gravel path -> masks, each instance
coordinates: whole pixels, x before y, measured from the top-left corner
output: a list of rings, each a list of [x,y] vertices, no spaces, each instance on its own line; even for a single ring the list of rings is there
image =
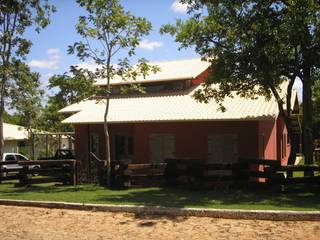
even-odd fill
[[[126,240],[131,239],[137,239],[141,240],[146,239],[166,240],[177,239],[197,239],[201,240],[212,239],[302,239],[318,239],[320,235],[320,222],[269,221],[255,220],[240,220],[222,219],[202,217],[183,217],[171,218],[120,213],[78,211],[74,210],[65,210],[38,208],[6,206],[0,206],[0,240],[25,239],[29,239],[36,240],[40,239],[53,240],[59,240],[63,239],[70,240],[75,239],[79,240],[86,239],[111,239],[115,240],[122,239]]]

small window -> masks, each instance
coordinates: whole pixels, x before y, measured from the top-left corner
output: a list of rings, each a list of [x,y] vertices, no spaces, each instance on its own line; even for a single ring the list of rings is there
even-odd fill
[[[132,159],[133,153],[133,137],[132,135],[120,134],[116,134],[114,140],[115,138],[115,158],[116,160],[127,159]]]
[[[5,160],[6,161],[16,161],[16,159],[14,155],[6,155]]]
[[[266,136],[262,135],[262,159],[265,159],[265,137]]]
[[[97,156],[99,157],[99,135],[96,133],[90,133],[90,152],[91,152]]]

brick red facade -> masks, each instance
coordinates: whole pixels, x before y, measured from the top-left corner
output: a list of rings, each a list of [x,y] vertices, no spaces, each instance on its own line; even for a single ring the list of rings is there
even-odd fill
[[[133,136],[134,145],[133,158],[134,163],[149,163],[149,139],[151,134],[175,134],[175,158],[190,158],[202,160],[206,160],[208,155],[208,134],[234,134],[238,136],[238,149],[239,157],[255,158],[276,159],[281,160],[285,166],[288,158],[290,148],[289,144],[282,145],[283,137],[286,133],[286,129],[280,118],[276,121],[226,121],[190,122],[134,123],[110,124],[111,148],[111,156],[114,160],[114,143],[113,138],[115,134],[129,134]],[[76,139],[75,144],[76,154],[76,158],[80,161],[83,168],[90,168],[88,159],[89,139],[90,134],[95,133],[99,139],[99,148],[98,157],[105,160],[105,141],[103,129],[103,124],[79,124],[75,125]],[[265,147],[263,152],[263,143]]]

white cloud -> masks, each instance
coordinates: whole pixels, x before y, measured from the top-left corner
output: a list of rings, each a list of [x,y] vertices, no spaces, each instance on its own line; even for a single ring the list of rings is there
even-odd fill
[[[49,72],[50,73],[42,74],[42,77],[46,78],[47,79],[48,79],[54,75],[53,73]]]
[[[48,49],[47,49],[46,53],[48,57],[48,59],[44,60],[37,60],[35,59],[30,61],[29,64],[31,67],[48,69],[53,70],[59,69],[59,65],[61,61],[61,54],[60,49],[56,48],[50,48]]]
[[[93,61],[89,61],[91,62],[85,62],[77,64],[74,65],[77,66],[77,67],[82,69],[86,69],[92,72],[94,72],[98,67],[98,69],[102,67],[100,66]]]
[[[187,4],[183,4],[178,1],[180,0],[175,0],[171,6],[170,9],[175,12],[177,13],[181,13],[183,14],[187,13],[187,6],[188,6]]]
[[[150,41],[147,39],[145,39],[141,41],[139,45],[139,48],[147,50],[152,51],[156,48],[162,47],[164,45],[163,42],[157,41]]]
[[[46,53],[49,55],[53,55],[60,54],[60,49],[56,48],[51,48],[47,49]]]

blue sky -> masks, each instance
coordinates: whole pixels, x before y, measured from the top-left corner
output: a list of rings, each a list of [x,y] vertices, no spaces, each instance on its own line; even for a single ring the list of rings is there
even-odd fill
[[[39,34],[33,31],[29,31],[26,35],[28,39],[32,40],[33,44],[31,51],[27,58],[27,60],[33,71],[41,72],[43,85],[45,86],[49,77],[55,74],[62,74],[68,70],[70,65],[82,63],[76,56],[67,54],[68,45],[72,45],[76,41],[81,40],[74,27],[77,22],[79,16],[85,14],[85,10],[78,6],[75,0],[51,0],[50,2],[57,7],[57,12],[51,16],[51,24]],[[197,56],[192,49],[178,51],[179,45],[175,43],[173,38],[168,35],[160,35],[159,30],[162,24],[173,22],[178,18],[186,19],[186,6],[179,3],[173,0],[123,0],[122,3],[126,10],[130,11],[137,16],[146,17],[152,23],[153,29],[151,33],[143,39],[136,53],[138,57],[143,57],[151,61],[168,60],[177,59],[192,58]],[[92,65],[88,60],[84,65]]]
[[[94,65],[89,61],[82,63],[76,56],[67,54],[67,50],[68,46],[81,39],[75,30],[75,25],[78,21],[78,17],[85,14],[85,10],[78,6],[75,0],[49,0],[56,7],[58,11],[51,16],[51,24],[39,34],[30,30],[25,36],[33,42],[33,46],[27,60],[33,71],[41,72],[41,80],[44,87],[47,85],[48,78],[54,74],[62,74],[68,70],[70,65],[76,65],[81,64],[83,67],[94,68]],[[141,45],[136,51],[137,57],[143,57],[151,61],[159,61],[192,58],[197,57],[196,53],[192,49],[182,50],[178,51],[179,44],[175,43],[173,38],[168,35],[159,35],[160,26],[167,23],[172,23],[178,18],[185,19],[188,17],[186,13],[186,5],[180,4],[178,0],[122,0],[121,2],[126,10],[130,11],[137,16],[145,17],[153,24],[153,29],[151,33],[142,40]],[[300,81],[296,81],[296,87],[299,93],[299,99],[301,102],[301,85]]]

